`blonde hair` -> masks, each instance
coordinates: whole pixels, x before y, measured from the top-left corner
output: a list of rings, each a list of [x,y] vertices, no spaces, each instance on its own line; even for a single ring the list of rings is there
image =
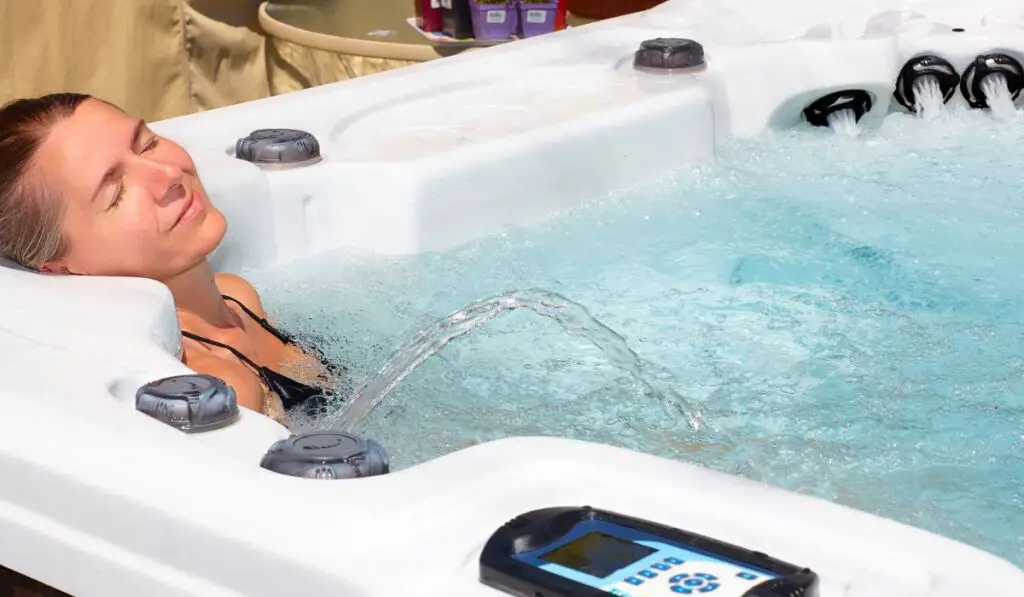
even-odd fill
[[[54,193],[48,192],[45,179],[29,174],[33,160],[52,127],[73,114],[77,107],[91,96],[77,93],[60,93],[35,98],[14,100],[0,108],[0,255],[25,267],[37,269],[43,264],[66,258],[70,246],[61,228],[64,204]]]

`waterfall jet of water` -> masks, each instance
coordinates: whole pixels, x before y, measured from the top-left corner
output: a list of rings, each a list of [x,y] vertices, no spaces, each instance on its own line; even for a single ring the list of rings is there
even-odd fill
[[[825,95],[808,106],[803,112],[804,116],[809,123],[815,126],[829,127],[838,133],[853,136],[859,135],[859,120],[872,108],[872,100],[870,94],[862,90],[844,90]]]
[[[932,55],[922,55],[909,60],[901,70],[897,77],[894,94],[894,99],[907,110],[916,113],[926,120],[934,119],[942,113],[944,104],[952,98],[961,79],[960,75],[948,61],[940,57]]]
[[[965,70],[960,82],[961,93],[972,108],[979,109],[989,109],[995,118],[1004,119],[1015,114],[1014,102],[1024,87],[1024,68],[1015,58],[1002,54],[992,54],[988,55],[979,55]]]
[[[350,432],[392,393],[397,385],[428,359],[442,351],[447,344],[479,328],[505,312],[526,309],[553,320],[569,333],[585,338],[604,353],[610,363],[629,374],[644,395],[654,399],[670,412],[681,414],[695,432],[705,425],[700,412],[674,390],[649,381],[644,373],[642,361],[621,336],[592,316],[585,307],[560,295],[540,290],[512,292],[476,302],[456,311],[425,329],[394,353],[363,386],[343,409],[319,424]],[[739,450],[743,448],[727,434],[717,429],[711,429]],[[758,475],[766,468],[755,462],[749,462],[752,475]]]

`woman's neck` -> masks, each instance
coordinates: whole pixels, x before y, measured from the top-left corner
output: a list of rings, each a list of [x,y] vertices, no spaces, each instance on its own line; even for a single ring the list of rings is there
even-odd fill
[[[165,282],[172,294],[177,310],[199,318],[204,322],[210,325],[223,328],[234,327],[238,325],[237,319],[234,314],[227,306],[215,282],[214,273],[208,262],[204,259],[201,263]]]

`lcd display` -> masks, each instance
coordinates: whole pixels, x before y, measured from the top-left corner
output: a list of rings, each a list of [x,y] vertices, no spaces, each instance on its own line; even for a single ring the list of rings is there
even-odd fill
[[[604,578],[616,571],[632,564],[657,551],[656,549],[599,532],[590,532],[541,556],[540,559],[584,573],[597,578]]]

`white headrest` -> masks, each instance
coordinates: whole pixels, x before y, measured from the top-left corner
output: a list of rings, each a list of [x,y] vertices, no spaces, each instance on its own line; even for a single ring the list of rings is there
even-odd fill
[[[129,278],[51,275],[36,273],[5,260],[0,263],[0,331],[6,332],[0,340],[0,351],[18,348],[4,344],[16,344],[19,338],[49,345],[59,350],[79,352],[100,360],[120,359],[129,367],[133,350],[137,352],[139,347],[157,347],[171,355],[177,355],[180,349],[180,336],[172,297],[166,286],[152,280]],[[152,354],[151,349],[140,352]]]

